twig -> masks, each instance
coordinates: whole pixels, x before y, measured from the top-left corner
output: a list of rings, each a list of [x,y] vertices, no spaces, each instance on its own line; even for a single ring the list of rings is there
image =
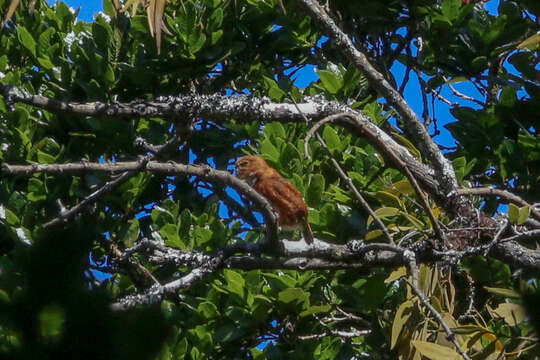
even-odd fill
[[[168,296],[174,296],[178,290],[190,287],[195,282],[202,279],[207,274],[214,272],[224,259],[217,256],[213,262],[201,267],[194,269],[186,275],[182,277],[164,285],[156,284],[143,294],[129,295],[110,305],[113,311],[120,311],[129,309],[139,305],[149,305],[159,303]]]
[[[446,323],[439,312],[431,305],[429,301],[423,293],[420,288],[409,281],[405,278],[402,279],[411,287],[413,292],[418,298],[420,301],[429,311],[441,326],[447,335],[447,339],[453,343],[458,353],[466,360],[472,360],[464,351],[459,344],[456,338],[455,334]]]
[[[443,76],[444,82],[445,80],[445,85],[447,85],[455,96],[459,97],[465,100],[473,102],[479,105],[484,106],[485,104],[481,101],[479,101],[479,100],[464,94],[455,89],[449,81],[447,77]]]
[[[536,229],[534,230],[526,231],[510,237],[505,238],[499,241],[499,243],[508,242],[520,241],[530,239],[540,238],[540,229]]]
[[[540,221],[540,211],[536,210],[533,206],[526,201],[520,197],[516,195],[505,190],[498,189],[494,188],[484,187],[480,187],[478,188],[463,188],[457,189],[457,194],[462,195],[473,195],[496,196],[501,197],[513,203],[523,206],[528,206],[532,214]]]
[[[350,191],[351,191],[362,206],[369,214],[374,220],[381,229],[388,243],[393,243],[392,238],[387,228],[383,222],[371,208],[369,204],[363,197],[358,190],[352,181],[352,180],[343,170],[339,164],[332,155],[328,147],[320,135],[316,132],[316,137],[319,142],[327,151],[330,155],[330,160],[335,168],[342,179],[347,185]]]
[[[418,183],[406,164],[402,163],[402,168],[406,176],[420,199],[422,206],[426,212],[437,237],[444,242],[446,238],[445,234],[441,229],[438,222],[433,213],[430,206],[427,198],[424,193],[421,189]]]
[[[129,171],[123,173],[115,179],[110,181],[106,183],[97,190],[91,194],[87,196],[81,201],[72,207],[68,210],[64,210],[60,212],[59,216],[43,224],[43,227],[46,228],[52,227],[60,224],[67,223],[71,219],[81,212],[90,205],[94,203],[101,198],[104,194],[109,193],[119,186],[127,181],[137,173],[133,171]],[[142,161],[141,164],[142,167]]]
[[[509,223],[507,219],[504,219],[504,220],[503,224],[502,224],[492,240],[487,246],[485,246],[484,254],[482,255],[486,256],[490,252],[492,247],[498,242],[500,238],[508,227]]]
[[[431,119],[429,115],[428,102],[426,91],[427,85],[422,76],[421,72],[416,69],[414,71],[416,75],[421,86],[420,87],[422,98],[423,105],[423,109],[422,116],[424,120],[424,124],[423,125],[427,132],[429,128],[429,126],[432,120]]]
[[[328,336],[334,336],[343,338],[348,339],[368,335],[373,331],[370,329],[365,329],[361,330],[353,328],[348,331],[344,330],[333,330],[333,329],[317,334],[303,335],[299,335],[297,339],[304,340],[308,340],[321,339]]]
[[[147,287],[148,283],[152,283],[155,285],[160,285],[159,281],[153,276],[151,272],[138,262],[127,258],[128,257],[123,256],[123,252],[119,249],[117,245],[109,241],[105,242],[105,246],[109,251],[112,255],[115,260],[118,260],[119,264],[124,266],[130,277],[134,282],[139,282],[138,287]],[[142,275],[147,281],[142,281],[138,280]]]
[[[473,318],[474,318],[474,314],[473,309],[475,294],[475,286],[474,281],[470,275],[465,271],[463,271],[465,278],[466,279],[468,283],[467,290],[467,294],[466,294],[468,306],[464,313],[458,317],[458,321],[461,322],[469,320]]]

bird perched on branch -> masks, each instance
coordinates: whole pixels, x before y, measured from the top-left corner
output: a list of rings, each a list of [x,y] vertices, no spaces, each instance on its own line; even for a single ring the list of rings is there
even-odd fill
[[[279,222],[282,229],[292,231],[299,228],[302,229],[306,243],[310,244],[313,243],[313,234],[310,226],[307,220],[308,212],[307,207],[298,189],[275,169],[270,166],[262,157],[254,155],[246,155],[236,161],[235,165],[238,177],[248,182],[254,189],[268,200],[279,215]]]

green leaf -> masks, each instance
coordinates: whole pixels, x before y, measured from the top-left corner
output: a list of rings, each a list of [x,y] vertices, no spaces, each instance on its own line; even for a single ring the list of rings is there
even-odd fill
[[[515,106],[517,102],[517,98],[515,90],[510,87],[506,86],[507,87],[504,87],[500,94],[499,101],[503,106],[507,107],[511,107]]]
[[[316,70],[317,73],[321,80],[322,84],[327,91],[332,94],[336,94],[343,86],[343,78],[331,71],[325,70]]]
[[[23,25],[18,25],[17,30],[17,35],[20,42],[35,58],[36,56],[36,50],[37,46],[36,42],[32,36],[26,29]]]
[[[396,208],[392,207],[384,207],[377,209],[374,211],[377,216],[382,219],[388,218],[400,214],[400,210]],[[367,221],[367,226],[368,226],[373,222],[373,218],[370,216]]]
[[[165,240],[165,244],[172,247],[183,250],[187,248],[181,238],[180,239],[176,225],[172,224],[166,224],[158,230],[160,234]]]
[[[495,310],[494,308],[494,313],[503,318],[506,323],[511,326],[515,326],[521,323],[526,320],[526,314],[525,309],[522,305],[511,303],[501,303]]]
[[[281,123],[277,122],[271,122],[267,124],[266,124],[264,128],[264,132],[267,137],[269,137],[273,136],[277,138],[286,139],[286,133],[285,129]]]
[[[398,139],[400,143],[406,147],[411,153],[414,156],[421,161],[422,157],[420,151],[414,146],[412,142],[410,142],[407,138],[400,134],[396,132],[392,132],[392,135]]]
[[[476,325],[464,325],[450,329],[455,333],[458,334],[473,334],[479,332],[487,332],[488,330],[483,327]]]
[[[40,180],[36,178],[30,178],[28,181],[28,193],[27,197],[29,201],[36,202],[46,200],[46,189],[44,183]]]
[[[215,304],[207,301],[200,303],[197,309],[200,314],[206,319],[210,319],[217,318],[221,315],[220,314]]]
[[[206,41],[206,35],[200,31],[190,35],[188,39],[189,43],[189,49],[192,54],[195,54],[201,50],[201,49],[204,45]]]
[[[231,292],[238,295],[239,297],[243,299],[245,295],[245,281],[242,275],[235,271],[227,269],[223,270],[223,274],[227,282],[227,289]]]
[[[48,56],[42,56],[37,58],[38,62],[40,66],[47,70],[51,70],[54,66],[50,60]]]
[[[408,180],[401,180],[392,184],[392,186],[387,190],[392,191],[397,191],[399,195],[400,194],[407,195],[411,195],[415,193],[414,189]]]
[[[115,74],[111,64],[107,63],[105,67],[105,70],[103,74],[103,79],[109,83],[110,84],[114,83],[115,79]]]
[[[266,76],[263,76],[263,81],[268,92],[268,96],[273,100],[277,101],[281,101],[286,95],[286,93],[281,89],[279,87],[276,81]]]
[[[223,20],[224,16],[223,9],[221,8],[216,8],[210,17],[208,21],[208,27],[212,30],[218,29],[221,27]]]
[[[38,39],[39,49],[40,53],[42,54],[48,50],[51,45],[51,39],[53,35],[56,31],[54,27],[49,27],[39,35]]]
[[[10,302],[10,298],[8,293],[4,290],[0,289],[0,304],[5,305],[9,303]]]
[[[441,7],[442,14],[451,21],[455,19],[459,16],[461,4],[461,0],[444,0]]]
[[[316,306],[312,306],[310,307],[306,310],[302,311],[299,315],[300,318],[315,314],[322,313],[327,313],[329,310],[330,312],[331,306],[329,305],[320,305]]]
[[[307,299],[309,298],[309,294],[305,292],[302,289],[298,288],[289,288],[279,292],[278,296],[278,300],[283,303],[287,304],[294,303],[299,303],[303,302]]]
[[[509,298],[521,298],[521,295],[515,291],[511,289],[499,288],[490,287],[484,286],[484,289],[490,293],[496,295]]]
[[[407,269],[405,266],[401,266],[390,273],[390,274],[384,281],[384,283],[390,283],[403,277],[407,275]]]
[[[307,203],[312,207],[317,208],[321,203],[323,193],[325,189],[325,179],[323,175],[319,174],[315,174],[311,177],[306,196]]]
[[[263,156],[264,157],[274,162],[274,163],[278,163],[279,161],[279,156],[280,154],[278,150],[267,137],[261,143],[261,152]]]
[[[382,230],[378,229],[374,229],[376,230],[369,231],[365,236],[365,240],[369,242],[372,241],[373,241],[379,238],[384,234]]]
[[[383,191],[378,191],[375,195],[375,197],[382,205],[401,208],[403,206],[400,199],[396,196],[389,192]]]
[[[431,360],[450,360],[457,359],[461,356],[452,348],[443,346],[433,343],[417,340],[412,342],[413,346],[420,352],[420,354]]]
[[[39,322],[41,334],[42,337],[47,338],[51,341],[52,339],[61,335],[63,329],[64,323],[65,312],[61,307],[54,305],[49,305],[44,308],[39,314]]]
[[[6,70],[8,63],[8,59],[7,55],[4,55],[0,56],[0,71],[2,72]]]
[[[530,215],[530,209],[528,206],[524,206],[519,209],[519,213],[517,223],[518,225],[522,225],[528,219]]]
[[[337,133],[333,128],[329,126],[325,126],[322,137],[330,150],[333,154],[335,151],[339,151],[340,147],[341,141]]]
[[[392,324],[391,343],[391,349],[393,349],[397,344],[403,329],[408,320],[411,316],[414,304],[411,300],[407,300],[400,305],[397,310]]]
[[[212,230],[201,227],[196,227],[193,232],[194,244],[194,245],[199,246],[197,247],[202,246],[206,243],[211,239],[213,234]]]
[[[215,335],[215,339],[216,343],[224,343],[232,341],[241,337],[244,335],[246,331],[244,329],[240,328],[234,324],[229,324],[222,326],[217,329]]]
[[[425,224],[420,220],[416,217],[410,214],[405,212],[401,212],[401,214],[407,218],[411,224],[417,228],[419,230],[424,230],[425,228]]]
[[[6,223],[9,225],[14,227],[20,225],[20,220],[14,212],[9,209],[4,207],[1,205],[0,204],[0,209],[4,209],[5,211],[5,218],[1,218],[0,219],[1,220],[3,221],[5,219]]]
[[[51,164],[55,163],[56,159],[57,158],[40,150],[38,150],[37,153],[37,158],[39,163],[50,164]]]
[[[121,239],[125,246],[130,247],[134,245],[138,238],[140,233],[139,220],[136,218],[129,220],[127,224],[128,225]]]
[[[515,204],[511,203],[510,202],[508,209],[508,211],[509,219],[512,224],[516,224],[518,222],[519,218],[519,209]]]

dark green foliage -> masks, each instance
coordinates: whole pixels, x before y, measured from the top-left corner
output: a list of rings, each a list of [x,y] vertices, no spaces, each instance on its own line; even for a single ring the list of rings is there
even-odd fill
[[[109,244],[125,249],[144,237],[159,240],[173,249],[213,253],[234,241],[259,242],[264,235],[260,228],[252,229],[233,207],[249,207],[222,185],[190,177],[172,177],[146,172],[137,174],[55,231],[43,229],[43,224],[59,215],[59,204],[70,209],[112,179],[107,174],[97,173],[0,177],[0,358],[179,359],[348,359],[365,352],[380,360],[409,354],[406,346],[424,325],[418,303],[410,303],[405,312],[414,314],[394,349],[390,347],[396,309],[409,300],[405,285],[387,280],[393,269],[373,268],[310,271],[222,269],[160,304],[114,313],[109,305],[118,298],[145,290],[127,273],[116,268]],[[110,0],[104,2],[109,21],[99,15],[92,24],[76,20],[66,5],[60,2],[54,8],[39,0],[33,15],[20,8],[0,33],[0,82],[60,100],[79,102],[125,102],[181,94],[236,94],[246,92],[278,102],[300,102],[303,97],[317,95],[359,109],[423,162],[417,145],[408,140],[400,118],[383,103],[364,75],[332,40],[317,44],[324,34],[295,1],[285,1],[286,15],[275,0],[174,0],[166,9],[164,23],[172,35],[164,35],[159,56],[144,12],[115,14]],[[337,22],[392,84],[401,84],[402,78],[389,72],[396,63],[424,72],[428,90],[439,91],[447,83],[472,82],[484,88],[485,104],[459,102],[450,109],[456,121],[446,126],[458,144],[448,152],[461,184],[509,189],[531,203],[540,201],[540,170],[538,46],[518,51],[515,46],[539,29],[527,12],[540,15],[537,1],[501,1],[498,17],[488,14],[480,4],[463,5],[461,0],[361,1],[330,1]],[[367,140],[329,123],[318,131],[329,149],[312,139],[308,146],[311,159],[304,155],[305,123],[245,123],[242,118],[216,122],[196,117],[187,141],[158,157],[158,161],[205,164],[232,171],[232,161],[244,153],[259,154],[299,188],[310,208],[309,221],[317,237],[341,245],[349,240],[382,241],[382,233],[340,177],[330,159],[334,158],[398,240],[413,231],[419,233],[407,240],[414,243],[430,230],[429,221],[405,176],[391,166]],[[147,152],[133,145],[138,136],[153,144],[163,144],[181,131],[188,119],[92,117],[51,113],[22,103],[12,104],[2,96],[0,100],[0,162],[10,164],[131,161]],[[426,288],[446,315],[456,319],[467,305],[445,304],[443,299],[454,291],[462,302],[469,285],[463,279],[470,274],[479,287],[476,305],[487,332],[514,352],[518,336],[531,336],[528,320],[512,327],[485,307],[504,302],[482,287],[518,291],[535,282],[534,275],[515,273],[510,264],[478,256],[463,263],[455,289],[450,275],[435,267],[422,269]],[[361,324],[369,324],[371,334],[344,339],[330,332],[341,324],[321,321],[343,312],[357,315]],[[145,254],[133,256],[164,284],[189,272],[189,268],[153,264]],[[307,64],[316,66],[319,79],[303,90],[294,84],[294,71]],[[483,353],[494,355],[495,343],[479,337],[475,340]],[[504,201],[488,197],[482,208],[492,215]],[[114,274],[106,281],[94,279],[94,266]],[[538,295],[530,294],[522,300],[532,310]],[[517,209],[514,223],[524,223],[526,210]],[[446,225],[449,220],[435,204],[432,209]],[[7,0],[0,1],[0,17],[5,17]],[[416,54],[418,38],[423,39],[423,52]],[[430,341],[443,333],[430,330]],[[307,339],[301,337],[324,333],[324,337]]]

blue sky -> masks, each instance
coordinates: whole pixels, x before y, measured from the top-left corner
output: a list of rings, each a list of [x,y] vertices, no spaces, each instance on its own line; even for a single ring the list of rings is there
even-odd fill
[[[103,0],[68,0],[64,1],[67,5],[76,9],[80,7],[81,9],[79,14],[79,18],[88,22],[93,20],[93,14],[94,14],[103,9]],[[51,0],[47,0],[48,4],[53,4],[57,1]]]

